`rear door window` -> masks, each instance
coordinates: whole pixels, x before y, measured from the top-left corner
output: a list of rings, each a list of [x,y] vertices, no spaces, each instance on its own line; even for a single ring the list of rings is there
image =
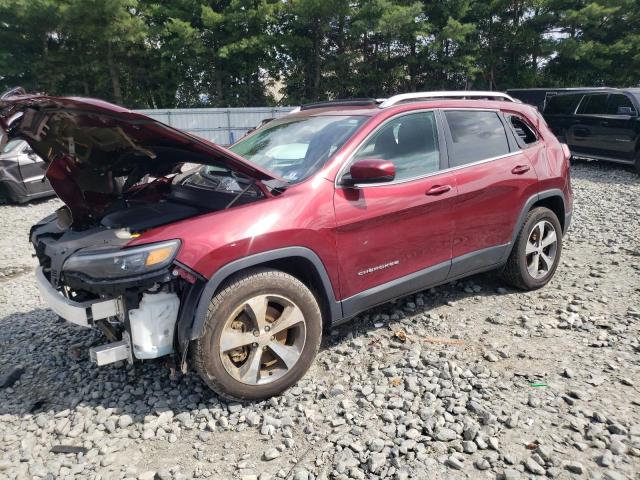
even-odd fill
[[[547,98],[544,112],[545,114],[560,115],[569,115],[573,114],[582,96],[581,94],[559,94],[548,98]]]
[[[632,102],[626,95],[622,94],[610,94],[607,103],[607,109],[606,113],[609,115],[636,115],[636,110]]]
[[[601,115],[606,114],[607,108],[607,100],[608,94],[599,93],[601,94],[590,94],[586,95],[580,104],[578,109],[577,114],[593,115]]]
[[[445,114],[452,140],[452,151],[450,155],[450,166],[455,167],[507,154],[510,152],[509,146],[504,126],[498,114],[492,111],[448,110]]]

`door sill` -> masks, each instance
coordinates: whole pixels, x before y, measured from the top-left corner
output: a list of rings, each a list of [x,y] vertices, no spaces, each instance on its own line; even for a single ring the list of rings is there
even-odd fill
[[[587,155],[575,153],[571,157],[578,160],[599,161],[604,161],[626,165],[633,165],[635,161],[631,160],[617,159],[615,158],[591,155]]]

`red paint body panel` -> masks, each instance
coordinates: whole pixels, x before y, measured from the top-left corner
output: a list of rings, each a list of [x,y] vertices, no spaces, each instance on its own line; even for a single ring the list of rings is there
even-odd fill
[[[322,260],[332,283],[336,298],[340,298],[336,247],[335,242],[335,217],[333,207],[333,183],[318,177],[286,190],[284,194],[250,204],[191,218],[147,231],[129,245],[134,245],[171,239],[180,239],[183,243],[176,259],[208,278],[223,265],[243,257],[262,252],[290,246],[304,246],[315,252]]]
[[[317,254],[327,271],[336,299],[340,300],[407,275],[476,251],[509,243],[517,227],[517,221],[528,199],[544,190],[561,189],[566,200],[565,211],[571,212],[572,205],[567,158],[561,146],[534,108],[523,104],[485,101],[438,100],[406,104],[384,109],[325,108],[299,112],[295,116],[338,114],[359,114],[371,116],[317,174],[277,195],[246,205],[192,218],[147,231],[131,245],[177,238],[183,241],[177,259],[207,278],[224,265],[249,255],[290,246],[306,247]],[[336,178],[350,156],[381,123],[400,113],[445,107],[494,109],[524,115],[541,135],[540,143],[498,159],[444,171],[415,180],[350,188],[336,185]],[[446,185],[452,188],[437,195],[426,195],[431,188]],[[512,173],[514,167],[527,167],[519,174]]]
[[[337,188],[335,195],[335,209],[337,222],[336,239],[340,269],[342,297],[349,297],[361,291],[431,266],[450,260],[453,229],[454,225],[452,212],[456,202],[455,175],[450,172],[394,185],[357,188]],[[451,191],[438,196],[427,196],[426,192],[435,185],[451,185]],[[371,268],[379,267],[382,265],[390,265],[370,273],[362,273]]]
[[[530,196],[536,193],[538,181],[535,172],[532,168],[523,174],[515,174],[511,172],[514,167],[529,164],[528,156],[524,152],[487,162],[462,168],[456,171],[456,183],[458,187],[458,198],[454,209],[455,223],[455,232],[453,242],[453,257],[459,256],[489,247],[510,243],[514,227],[524,204]]]

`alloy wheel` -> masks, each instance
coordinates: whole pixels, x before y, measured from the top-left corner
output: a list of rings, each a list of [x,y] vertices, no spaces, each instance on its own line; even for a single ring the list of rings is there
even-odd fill
[[[247,385],[260,385],[272,382],[288,373],[298,361],[303,350],[306,338],[306,322],[301,310],[292,300],[280,295],[257,295],[242,303],[227,319],[219,339],[219,351],[224,368],[236,380]]]
[[[542,220],[535,224],[530,233],[528,239],[525,252],[527,269],[529,274],[535,279],[540,279],[548,275],[553,267],[557,251],[558,241],[556,229],[548,220]]]

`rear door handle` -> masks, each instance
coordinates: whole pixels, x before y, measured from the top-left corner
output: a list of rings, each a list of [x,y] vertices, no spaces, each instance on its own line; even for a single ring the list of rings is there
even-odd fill
[[[438,185],[431,187],[426,193],[426,195],[433,196],[441,195],[450,191],[452,187],[449,185]]]
[[[511,171],[511,173],[518,175],[523,174],[529,171],[530,170],[530,166],[528,165],[516,165]]]

